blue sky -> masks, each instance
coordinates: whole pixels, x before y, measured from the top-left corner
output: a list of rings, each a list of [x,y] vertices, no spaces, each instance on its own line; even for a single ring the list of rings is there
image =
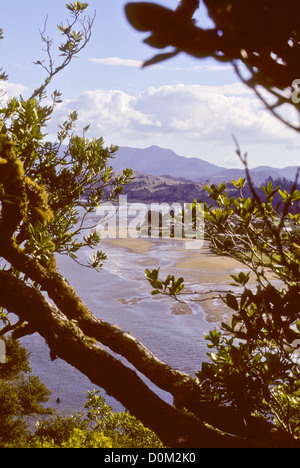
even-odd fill
[[[172,149],[180,155],[198,157],[223,166],[231,167],[238,166],[232,134],[237,138],[243,150],[248,153],[251,166],[268,165],[279,167],[299,164],[300,141],[297,133],[287,129],[266,111],[250,90],[240,83],[229,65],[222,65],[212,60],[199,61],[183,54],[167,62],[142,70],[140,66],[143,60],[149,58],[157,52],[141,42],[146,36],[135,31],[128,23],[124,14],[125,0],[90,0],[89,13],[97,12],[92,39],[86,48],[74,62],[56,78],[53,87],[62,91],[64,101],[55,112],[55,117],[49,128],[49,134],[54,135],[58,123],[64,119],[69,111],[77,110],[79,114],[78,130],[90,123],[89,137],[103,136],[107,144],[115,143],[121,146],[144,147],[156,145]],[[8,95],[21,94],[25,97],[42,82],[45,73],[31,62],[44,59],[39,33],[48,14],[47,32],[54,40],[54,46],[60,43],[60,34],[56,27],[58,23],[65,22],[68,16],[64,0],[26,0],[5,0],[2,6],[0,27],[4,30],[4,40],[0,43],[1,64],[10,76],[7,88]],[[162,0],[156,2],[174,9],[178,0]],[[208,25],[208,20],[201,9],[198,18],[199,23]]]

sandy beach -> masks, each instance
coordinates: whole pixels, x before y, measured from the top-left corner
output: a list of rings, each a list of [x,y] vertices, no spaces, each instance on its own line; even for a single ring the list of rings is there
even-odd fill
[[[183,299],[185,303],[176,302],[169,298],[170,304],[170,313],[174,315],[187,315],[195,313],[195,307],[192,306],[197,304],[197,299],[201,299],[198,303],[206,316],[206,320],[210,323],[218,323],[229,320],[231,312],[220,298],[210,299],[214,294],[205,294],[205,291],[209,291],[214,288],[222,289],[233,289],[231,285],[232,281],[230,275],[245,269],[244,265],[230,258],[214,255],[206,244],[200,249],[192,249],[192,245],[190,240],[187,248],[186,241],[181,239],[146,239],[105,239],[102,243],[104,247],[108,247],[116,249],[123,249],[132,254],[135,262],[146,268],[154,269],[161,268],[161,278],[170,273],[174,274],[176,278],[184,277],[187,293],[201,291],[201,296],[190,296],[191,300],[188,293]],[[133,297],[128,299],[118,299],[119,303],[129,306],[133,306],[139,303],[142,298]],[[148,258],[148,254],[157,249],[159,246],[161,250],[161,255]],[[172,257],[171,262],[165,259]],[[149,287],[149,295],[152,293]]]
[[[101,240],[101,245],[108,245],[112,247],[125,249],[130,252],[137,254],[144,254],[149,252],[149,250],[156,244],[150,239],[133,239],[130,238],[126,239],[106,239],[102,241]]]
[[[145,268],[153,269],[160,267],[162,280],[171,272],[176,278],[184,277],[187,291],[199,291],[204,292],[216,287],[228,289],[231,281],[230,275],[243,267],[229,259],[212,255],[207,248],[191,250],[191,242],[188,246],[184,240],[162,239],[103,239],[98,247],[107,254],[108,259],[100,273],[88,269],[84,269],[65,256],[59,256],[57,260],[61,272],[74,287],[84,302],[96,316],[129,332],[138,339],[159,358],[173,367],[193,375],[201,366],[201,362],[206,359],[208,350],[204,335],[231,316],[231,312],[220,299],[216,299],[199,303],[193,301],[194,297],[185,297],[186,303],[175,302],[171,297],[150,295],[152,290],[145,276]],[[85,391],[95,388],[87,378],[61,360],[51,361],[47,347],[41,337],[36,334],[22,340],[31,353],[30,365],[52,391],[51,403],[55,406],[57,397],[61,399],[60,408],[69,411],[82,411],[85,401]],[[91,250],[80,251],[80,261],[85,262],[91,254]],[[108,403],[116,410],[121,410],[120,405],[112,399],[107,398]],[[157,391],[164,398],[168,398],[163,392]]]

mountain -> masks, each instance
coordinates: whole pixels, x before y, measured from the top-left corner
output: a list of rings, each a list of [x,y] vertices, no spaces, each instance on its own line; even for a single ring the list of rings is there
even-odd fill
[[[228,169],[210,163],[204,160],[197,158],[189,158],[177,155],[174,151],[156,146],[152,146],[144,149],[125,147],[121,147],[112,163],[114,170],[118,172],[125,168],[130,167],[135,171],[146,173],[158,176],[164,175],[179,178],[187,179],[194,182],[201,183],[219,183],[226,182],[246,176],[244,169]],[[274,168],[267,166],[261,166],[250,170],[254,184],[260,185],[271,176],[275,180],[279,178],[285,178],[289,180],[295,180],[297,170],[297,166],[282,168]]]
[[[281,174],[280,169],[274,169],[270,167],[269,168],[265,167],[266,168],[259,168],[251,169],[251,175],[252,181],[255,186],[261,186],[270,176],[274,180],[285,177],[285,176]],[[222,168],[219,171],[210,177],[210,182],[213,183],[231,182],[233,180],[237,180],[240,178],[245,178],[246,176],[244,169],[228,169]],[[295,179],[296,173],[296,168],[295,168],[293,180]]]
[[[158,176],[163,175],[169,175],[177,178],[181,177],[192,180],[198,181],[203,176],[209,176],[215,173],[221,168],[208,162],[197,158],[188,158],[178,155],[171,150],[161,148],[156,146],[152,146],[145,149],[141,149],[125,147],[121,147],[118,152],[115,160],[113,166],[116,171],[120,171],[125,167],[130,167],[136,171],[153,174]]]

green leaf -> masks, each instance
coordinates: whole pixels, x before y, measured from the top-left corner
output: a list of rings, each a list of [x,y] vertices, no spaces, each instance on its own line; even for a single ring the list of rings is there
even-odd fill
[[[160,291],[158,290],[153,290],[151,293],[151,295],[154,295],[152,296],[160,294]]]
[[[247,286],[246,285],[249,281],[250,280],[250,276],[251,272],[250,272],[247,274],[243,273],[245,272],[240,272],[239,275],[230,275],[234,280],[237,283],[243,286]]]
[[[239,310],[239,305],[237,300],[236,297],[229,293],[226,296],[226,297],[225,301],[228,306],[229,307],[234,310],[237,311]]]
[[[250,208],[252,204],[252,202],[251,198],[248,198],[244,203],[244,208],[248,211]]]

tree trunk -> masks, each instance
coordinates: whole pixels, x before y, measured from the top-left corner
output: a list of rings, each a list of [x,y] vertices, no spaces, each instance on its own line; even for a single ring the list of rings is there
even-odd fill
[[[82,332],[75,322],[69,320],[54,306],[50,304],[40,292],[33,288],[25,285],[22,281],[12,277],[8,272],[0,272],[0,303],[8,310],[18,314],[21,319],[29,323],[33,331],[37,331],[46,341],[51,351],[51,355],[59,357],[78,369],[88,377],[92,382],[101,387],[123,404],[128,410],[148,427],[155,432],[165,445],[172,447],[234,447],[261,446],[255,441],[246,441],[240,438],[227,435],[222,435],[204,425],[200,420],[169,405],[163,401],[139,378],[135,372],[110,355]]]
[[[230,408],[218,407],[201,400],[198,381],[189,375],[172,368],[157,358],[136,339],[131,335],[108,323],[94,316],[82,302],[76,292],[62,276],[55,270],[47,271],[33,259],[29,258],[11,245],[6,245],[5,250],[6,259],[12,263],[16,269],[21,270],[33,280],[39,283],[53,301],[65,318],[83,334],[87,337],[93,338],[121,356],[126,358],[134,367],[157,386],[172,395],[177,405],[190,411],[200,420],[226,433],[253,440],[259,437],[258,442],[272,446],[282,443],[291,445],[295,443],[294,439],[287,437],[266,421],[251,417],[246,427],[239,414]],[[116,389],[113,391],[91,379],[95,383],[104,389],[123,404],[134,415],[139,418],[128,402],[121,399]],[[60,354],[57,355],[79,369],[86,375],[91,378],[84,366],[80,368],[76,360],[71,362]],[[18,311],[18,301],[15,301],[15,306],[9,309],[32,325],[32,318],[28,319],[21,317]],[[135,399],[138,391],[134,389],[130,395],[130,399]],[[54,352],[46,336],[43,335],[49,345],[50,349]],[[140,419],[145,425],[149,425],[145,419]],[[45,297],[40,292],[41,299]],[[110,376],[113,380],[116,374]],[[3,306],[7,308],[4,303],[0,302]],[[41,332],[34,326],[35,330]],[[138,404],[135,400],[134,405]]]
[[[37,331],[47,342],[52,358],[59,357],[78,369],[83,373],[96,385],[105,389],[107,393],[118,400],[137,418],[146,426],[155,432],[165,445],[172,447],[230,447],[291,446],[298,444],[294,439],[280,433],[271,425],[256,418],[250,419],[246,428],[239,416],[231,408],[215,407],[201,399],[199,383],[196,379],[169,366],[158,359],[137,340],[127,333],[95,317],[82,302],[75,291],[57,270],[54,255],[46,266],[25,252],[18,243],[18,234],[21,225],[27,217],[29,202],[27,191],[28,179],[24,177],[23,166],[14,153],[12,144],[3,137],[1,153],[2,168],[0,174],[0,183],[4,188],[4,195],[2,200],[0,222],[0,256],[14,268],[8,271],[0,270],[0,305],[18,316],[25,326],[18,324],[14,334],[20,337]],[[98,346],[98,341],[124,358],[141,373],[159,387],[173,395],[175,401],[182,409],[187,408],[189,413],[172,407],[159,398],[141,379],[136,372]],[[53,303],[48,301],[41,291],[44,291]],[[214,430],[205,423],[223,431]],[[15,272],[20,272],[20,278],[17,278]]]

